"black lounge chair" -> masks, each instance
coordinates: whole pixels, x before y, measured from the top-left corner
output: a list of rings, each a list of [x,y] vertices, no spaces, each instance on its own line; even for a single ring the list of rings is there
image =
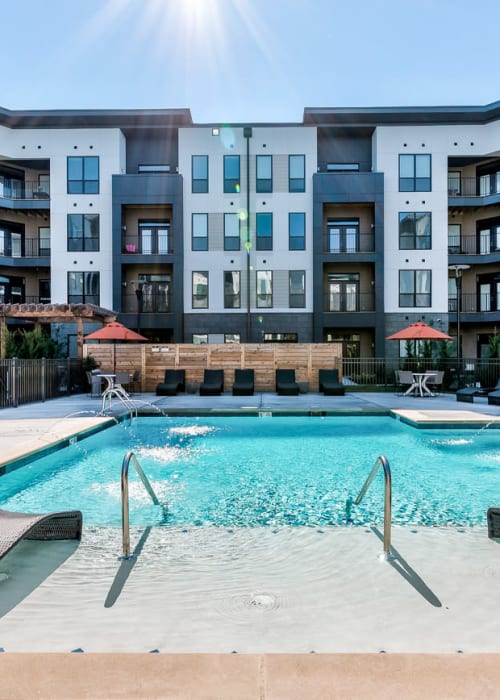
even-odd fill
[[[204,369],[204,380],[200,387],[200,396],[208,396],[219,395],[223,392],[224,378],[224,370],[208,369]]]
[[[233,396],[249,396],[254,394],[254,369],[235,369],[234,381],[232,391]]]
[[[280,395],[298,395],[300,390],[299,385],[295,380],[295,370],[291,369],[276,369],[276,392]]]
[[[337,396],[341,396],[345,395],[345,388],[339,381],[338,369],[319,369],[318,380],[319,378],[319,391],[324,393],[326,395]]]
[[[174,396],[180,391],[185,392],[185,369],[165,369],[164,382],[160,383],[156,386],[156,396]]]
[[[82,532],[82,511],[65,511],[42,514],[32,514],[2,510],[0,510],[0,559],[4,556],[22,539],[39,540],[62,540],[71,539],[80,540]]]

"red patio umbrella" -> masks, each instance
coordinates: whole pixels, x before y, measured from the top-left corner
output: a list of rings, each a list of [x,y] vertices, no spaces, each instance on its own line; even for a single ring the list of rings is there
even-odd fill
[[[445,333],[421,321],[417,321],[409,326],[387,337],[386,339],[399,340],[450,340],[453,338]]]
[[[147,338],[132,330],[120,323],[115,321],[107,324],[101,328],[85,336],[83,340],[106,340],[137,341],[147,341]]]

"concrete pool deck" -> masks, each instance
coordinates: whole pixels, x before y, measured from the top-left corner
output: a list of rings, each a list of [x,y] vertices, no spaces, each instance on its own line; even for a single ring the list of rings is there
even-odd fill
[[[23,542],[0,563],[0,640],[1,698],[216,698],[303,699],[328,698],[481,698],[498,692],[500,681],[500,544],[487,538],[486,528],[392,528],[396,559],[392,562],[378,561],[382,546],[378,528],[297,529],[238,531],[194,529],[185,533],[166,529],[132,532],[132,546],[141,549],[136,561],[119,563],[120,533],[116,528],[84,529],[82,544]],[[344,397],[326,397],[311,393],[290,398],[265,393],[250,397],[182,395],[166,399],[142,394],[141,400],[160,405],[163,411],[223,411],[237,409],[372,412],[391,410],[415,424],[455,422],[474,426],[500,420],[500,408],[483,402],[467,405],[467,411],[450,396],[416,399],[376,393],[348,394]],[[84,411],[99,412],[101,402],[84,396],[75,396],[0,411],[0,463],[109,420],[93,415],[68,415]]]

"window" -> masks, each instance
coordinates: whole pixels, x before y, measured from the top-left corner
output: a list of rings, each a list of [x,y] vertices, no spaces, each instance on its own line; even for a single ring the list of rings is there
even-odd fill
[[[416,250],[431,249],[431,213],[427,212],[399,212],[399,250]]]
[[[192,251],[204,251],[208,250],[208,214],[192,214]]]
[[[235,344],[239,344],[240,342],[240,334],[238,333],[227,333],[229,334],[224,334],[224,343]]]
[[[70,252],[95,251],[99,251],[99,215],[95,214],[69,214],[67,217],[67,250]]]
[[[240,193],[240,156],[232,155],[224,155],[224,193]]]
[[[143,255],[166,254],[171,252],[169,247],[170,239],[170,222],[159,220],[148,220],[146,221],[139,221],[139,233],[140,251]]]
[[[289,155],[289,192],[305,192],[305,155]]]
[[[289,250],[305,250],[305,213],[289,213]]]
[[[305,271],[301,270],[289,270],[289,308],[305,308]]]
[[[197,333],[199,334],[193,334],[192,336],[192,340],[193,344],[208,344],[208,334],[201,334]]]
[[[256,275],[257,303],[257,308],[271,308],[273,304],[272,279],[272,271],[257,271]]]
[[[93,272],[68,272],[68,303],[86,303],[99,305],[100,288],[99,279],[99,272],[91,271]]]
[[[399,275],[399,307],[427,307],[431,306],[431,270],[400,270]]]
[[[224,308],[240,308],[241,304],[240,285],[240,271],[224,271]]]
[[[192,308],[208,308],[208,272],[192,272]]]
[[[167,173],[171,172],[171,166],[166,164],[164,165],[160,164],[154,165],[150,165],[138,164],[138,173]]]
[[[256,193],[269,193],[273,191],[272,170],[272,155],[256,155]]]
[[[461,247],[461,224],[448,224],[448,253],[453,254],[460,253]]]
[[[360,300],[359,295],[359,281],[360,277],[358,273],[329,273],[327,279],[327,289],[326,310],[332,312],[355,312],[359,311]]]
[[[160,274],[140,273],[138,276],[138,288],[142,293],[140,297],[140,309],[142,313],[167,313],[171,311],[171,274]]]
[[[39,227],[38,232],[39,252],[40,256],[45,256],[50,255],[50,227]]]
[[[99,193],[99,158],[95,156],[88,156],[84,157],[67,157],[67,190],[68,194],[95,194]]]
[[[431,191],[431,157],[429,154],[413,155],[401,155],[399,157],[399,192],[416,191]]]
[[[208,155],[192,155],[192,193],[208,193]]]
[[[334,253],[351,253],[359,251],[359,243],[360,239],[359,228],[359,219],[345,220],[330,219],[328,222],[328,227],[327,252]]]
[[[43,304],[51,302],[50,280],[46,279],[39,279],[39,301]]]
[[[272,213],[256,213],[256,250],[272,250],[273,240],[272,241],[273,229]]]
[[[224,251],[236,251],[240,250],[240,219],[239,214],[224,214]]]
[[[461,193],[461,171],[448,171],[448,196],[459,196]]]

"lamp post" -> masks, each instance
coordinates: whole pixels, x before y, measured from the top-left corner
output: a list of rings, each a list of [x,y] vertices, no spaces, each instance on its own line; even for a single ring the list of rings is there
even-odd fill
[[[456,349],[457,367],[459,384],[460,383],[461,367],[460,369],[461,351],[460,317],[461,308],[462,288],[462,277],[463,271],[470,269],[471,266],[467,264],[453,264],[455,265],[450,265],[448,269],[455,272],[456,292],[457,296],[456,301],[456,307],[457,343]]]
[[[136,294],[138,306],[137,323],[137,332],[140,333],[140,326],[142,309],[143,293],[142,289],[138,288],[137,288],[135,292]]]

